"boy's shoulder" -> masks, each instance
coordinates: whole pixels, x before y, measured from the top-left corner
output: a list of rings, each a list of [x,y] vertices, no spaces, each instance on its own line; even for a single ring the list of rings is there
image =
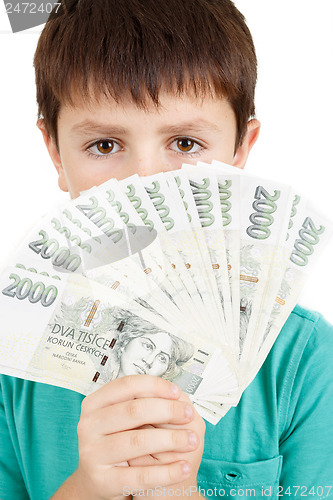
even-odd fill
[[[277,395],[277,405],[280,409],[280,416],[290,410],[289,403],[291,397],[296,399],[306,394],[311,400],[311,393],[316,397],[314,393],[319,394],[330,385],[333,394],[333,370],[332,366],[333,352],[333,327],[319,312],[297,305],[287,319],[258,374],[254,386],[258,385],[257,389],[259,390],[261,382],[265,381],[266,385],[270,381],[272,391]]]
[[[293,395],[294,398],[308,396],[312,393],[316,393],[316,397],[329,387],[333,395],[333,370],[332,366],[333,352],[333,326],[318,312],[296,305],[286,321],[271,350],[263,367],[266,374],[274,375],[274,379],[285,402]]]
[[[289,320],[292,318],[297,317],[302,319],[306,322],[309,322],[313,324],[317,324],[319,322],[321,326],[325,324],[328,328],[333,328],[333,324],[332,326],[325,318],[324,315],[317,311],[313,310],[310,309],[300,305],[301,304],[296,304],[288,319]]]
[[[328,348],[333,348],[333,325],[328,322],[322,314],[316,311],[309,309],[297,304],[287,319],[276,340],[273,348],[286,350],[288,348],[297,347],[297,349],[302,351],[311,347],[322,348],[324,344]]]

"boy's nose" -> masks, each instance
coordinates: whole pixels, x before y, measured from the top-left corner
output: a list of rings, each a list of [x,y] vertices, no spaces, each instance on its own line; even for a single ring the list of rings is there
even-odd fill
[[[151,159],[149,159],[145,158],[145,159],[140,160],[133,165],[133,173],[135,173],[139,175],[140,176],[147,176],[155,174],[159,172],[163,171],[162,165],[161,165],[160,161],[151,161]]]
[[[157,152],[149,150],[133,155],[130,161],[130,170],[132,175],[137,174],[140,176],[147,176],[155,174],[161,172],[165,171],[170,170],[170,165],[169,168],[167,162],[163,161],[163,157]]]

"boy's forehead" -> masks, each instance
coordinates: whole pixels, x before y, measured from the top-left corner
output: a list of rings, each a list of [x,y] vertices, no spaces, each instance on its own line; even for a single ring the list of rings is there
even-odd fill
[[[84,93],[81,89],[82,85],[76,83],[75,78],[71,83],[70,87],[65,95],[64,105],[69,105],[75,107],[94,107],[99,104],[107,102],[111,105],[132,105],[140,108],[149,110],[152,106],[158,109],[162,106],[161,101],[180,102],[183,100],[191,100],[196,103],[204,101],[208,98],[216,100],[223,98],[222,94],[215,92],[213,82],[205,82],[195,81],[186,75],[181,89],[177,86],[177,82],[164,82],[162,77],[162,79],[153,95],[146,85],[139,89],[136,95],[133,90],[126,85],[120,90],[106,84],[99,85],[89,76]],[[58,99],[62,104],[62,96],[58,94]]]
[[[190,125],[195,119],[197,127],[204,127],[217,128],[214,124],[217,117],[221,117],[221,111],[225,119],[235,120],[234,112],[229,102],[223,98],[209,95],[195,96],[193,92],[179,94],[167,92],[160,92],[158,104],[154,102],[148,96],[144,103],[136,103],[131,96],[125,95],[120,99],[115,99],[110,96],[101,95],[96,98],[92,96],[88,99],[77,97],[72,99],[70,103],[66,103],[61,106],[59,114],[59,123],[71,122],[75,131],[79,132],[89,128],[99,127],[101,123],[116,119],[125,123],[132,120],[136,116],[155,117],[159,120],[174,118]]]
[[[61,109],[67,107],[80,111],[84,111],[88,110],[94,112],[95,108],[105,107],[117,109],[118,108],[134,108],[141,109],[148,112],[161,111],[166,107],[175,106],[186,103],[201,106],[208,102],[220,102],[225,99],[207,92],[198,95],[189,87],[186,91],[180,92],[173,92],[169,90],[162,89],[158,94],[154,100],[147,91],[144,97],[135,100],[131,93],[125,91],[120,96],[114,97],[110,91],[109,93],[96,89],[92,89],[85,95],[78,94],[77,92],[73,92],[65,102],[61,105]]]

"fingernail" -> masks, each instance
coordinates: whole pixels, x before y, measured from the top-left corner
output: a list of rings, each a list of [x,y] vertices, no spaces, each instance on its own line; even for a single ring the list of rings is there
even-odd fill
[[[188,419],[192,417],[193,415],[193,410],[192,406],[187,405],[185,409],[185,414]]]
[[[173,395],[179,395],[180,390],[179,386],[173,383],[171,383],[171,391]]]
[[[182,465],[182,469],[184,474],[187,475],[191,472],[191,469],[190,464],[186,463],[183,463]]]
[[[195,446],[197,443],[197,438],[196,434],[190,431],[189,432],[189,442],[191,446]]]

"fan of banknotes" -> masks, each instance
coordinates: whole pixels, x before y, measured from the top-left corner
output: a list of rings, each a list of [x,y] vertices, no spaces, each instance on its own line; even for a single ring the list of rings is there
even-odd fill
[[[26,379],[61,386],[87,395],[114,378],[132,374],[149,374],[173,380],[188,394],[201,415],[214,425],[233,406],[237,405],[242,394],[259,370],[295,304],[309,272],[332,232],[332,225],[302,196],[287,185],[249,175],[241,170],[213,160],[212,164],[183,165],[180,170],[143,177],[135,175],[120,181],[112,179],[55,208],[35,225],[3,268],[0,278],[0,307],[2,320],[0,334],[0,372]]]

